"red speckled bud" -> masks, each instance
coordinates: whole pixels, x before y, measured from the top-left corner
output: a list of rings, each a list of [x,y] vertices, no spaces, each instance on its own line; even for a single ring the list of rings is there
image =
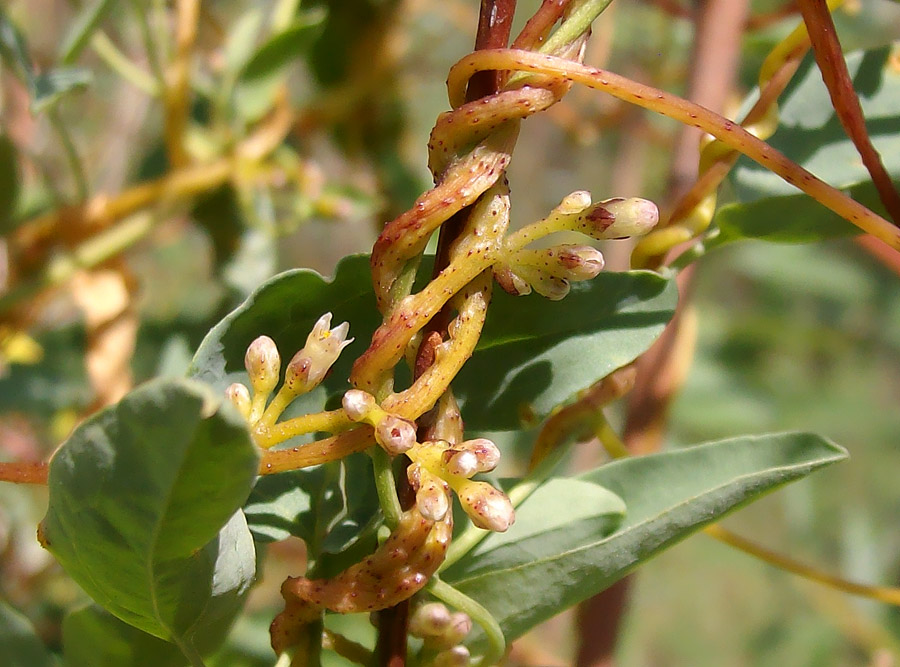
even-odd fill
[[[280,355],[274,342],[269,336],[260,336],[253,341],[247,349],[245,357],[245,365],[254,393],[265,395],[270,394],[278,383],[280,374]]]
[[[508,497],[502,492],[485,482],[477,481],[468,481],[464,484],[456,487],[456,491],[463,509],[477,527],[497,532],[504,532],[515,522],[515,514],[514,509]]]

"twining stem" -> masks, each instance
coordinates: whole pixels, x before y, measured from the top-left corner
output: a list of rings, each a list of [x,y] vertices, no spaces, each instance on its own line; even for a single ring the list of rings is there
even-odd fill
[[[583,84],[590,88],[606,92],[618,98],[703,130],[777,174],[789,183],[797,187],[837,214],[896,249],[900,250],[900,230],[888,221],[821,180],[733,122],[701,106],[665,92],[604,70],[587,66],[565,59],[520,50],[498,49],[476,52],[461,59],[451,70],[448,79],[448,88],[451,104],[454,108],[463,104],[466,81],[477,71],[502,69],[516,70],[554,76]]]
[[[363,451],[375,443],[372,427],[362,426],[334,436],[292,448],[266,451],[262,455],[259,467],[259,475],[275,474],[338,460],[357,452]]]
[[[447,604],[465,613],[477,623],[484,630],[488,643],[488,650],[477,664],[481,667],[494,667],[504,655],[506,650],[506,642],[501,628],[491,613],[479,603],[441,580],[436,574],[427,585],[427,590],[433,595]]]
[[[264,412],[262,421],[254,430],[254,441],[261,447],[266,449],[300,435],[318,432],[324,432],[335,433],[346,430],[354,424],[343,410],[334,410],[303,415],[270,425],[265,423],[267,416]]]
[[[799,0],[799,6],[811,40],[815,57],[832,102],[833,107],[847,135],[851,139],[872,179],[882,203],[895,223],[900,224],[900,195],[895,188],[878,152],[873,145],[867,130],[861,105],[845,61],[832,17],[825,4],[820,0]]]

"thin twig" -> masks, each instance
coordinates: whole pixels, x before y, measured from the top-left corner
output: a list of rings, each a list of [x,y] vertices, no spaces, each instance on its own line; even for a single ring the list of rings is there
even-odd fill
[[[831,14],[823,0],[799,0],[800,9],[810,37],[815,57],[836,113],[847,135],[851,139],[872,179],[882,203],[895,224],[900,224],[900,195],[895,188],[878,152],[873,145],[868,133],[861,105],[843,55]]]

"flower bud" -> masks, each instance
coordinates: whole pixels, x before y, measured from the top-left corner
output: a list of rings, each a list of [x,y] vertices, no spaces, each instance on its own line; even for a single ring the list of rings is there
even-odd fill
[[[638,198],[614,198],[595,204],[577,216],[578,224],[573,228],[597,240],[625,238],[647,234],[659,221],[659,212],[657,206],[649,200]]]
[[[433,667],[468,667],[471,658],[469,650],[464,645],[458,645],[440,653],[434,658]]]
[[[565,215],[570,215],[580,213],[590,206],[592,202],[592,197],[589,191],[576,191],[566,196],[556,208],[556,212]]]
[[[508,497],[502,492],[496,489],[486,482],[476,481],[467,481],[466,484],[456,487],[456,491],[463,509],[477,527],[497,532],[504,532],[515,522],[515,514],[514,509]]]
[[[411,486],[416,492],[416,506],[421,514],[427,519],[434,521],[439,521],[445,517],[450,508],[449,486],[439,477],[433,474],[416,462],[407,468],[407,475]]]
[[[342,400],[342,406],[348,417],[353,421],[360,421],[364,419],[366,415],[376,407],[376,402],[374,397],[370,394],[362,390],[352,389],[345,393]]]
[[[245,420],[249,420],[251,408],[251,399],[249,391],[247,387],[240,383],[234,383],[226,389],[225,394],[228,399]]]
[[[563,278],[552,275],[551,271],[546,269],[532,266],[520,265],[515,268],[522,279],[526,280],[535,291],[542,296],[551,300],[560,300],[568,294],[570,287],[568,281]]]
[[[409,626],[409,633],[416,637],[423,638],[443,634],[451,626],[451,614],[449,610],[444,604],[437,602],[423,604],[416,608],[410,619]]]
[[[335,362],[343,349],[355,340],[346,338],[350,325],[346,322],[330,330],[332,313],[325,313],[315,324],[307,339],[305,346],[293,356],[286,370],[284,386],[296,395],[310,391],[318,385]]]
[[[253,341],[247,349],[245,357],[245,365],[254,393],[258,394],[267,395],[273,391],[278,382],[280,373],[280,356],[274,341],[267,336],[260,336]]]
[[[465,449],[474,453],[478,462],[477,472],[488,472],[494,470],[500,461],[501,455],[500,451],[496,444],[490,440],[485,438],[478,438],[461,443],[460,447]]]
[[[597,276],[603,268],[605,263],[604,257],[600,251],[590,246],[578,245],[561,245],[554,248],[557,260],[564,274],[559,276],[573,281],[589,280]]]
[[[500,287],[506,292],[514,296],[520,296],[530,294],[532,290],[531,286],[523,278],[516,274],[507,266],[498,264],[494,267],[493,272],[494,278]]]
[[[468,478],[478,472],[478,459],[475,453],[470,451],[455,449],[448,449],[443,453],[442,460],[443,466],[447,473],[461,477]]]
[[[408,451],[416,442],[416,431],[413,424],[395,415],[386,414],[375,426],[375,439],[390,455],[397,455]]]
[[[450,615],[449,623],[443,631],[425,638],[426,645],[432,648],[443,649],[449,649],[460,644],[471,631],[473,626],[471,618],[466,614],[462,612],[455,612]]]

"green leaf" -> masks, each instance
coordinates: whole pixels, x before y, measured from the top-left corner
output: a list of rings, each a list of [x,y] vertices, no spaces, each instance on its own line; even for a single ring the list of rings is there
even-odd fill
[[[88,86],[92,76],[88,70],[80,68],[57,68],[36,74],[25,38],[1,8],[0,10],[0,57],[16,76],[26,84],[31,98],[30,109],[35,115],[49,109],[66,93]]]
[[[345,320],[351,324],[350,335],[356,339],[341,355],[323,384],[327,393],[343,392],[350,388],[347,379],[353,362],[366,348],[372,333],[381,322],[372,290],[367,256],[357,255],[344,258],[338,265],[333,279],[329,282],[313,270],[301,269],[281,273],[262,285],[239,306],[216,325],[203,340],[194,357],[189,374],[221,391],[234,381],[247,381],[243,363],[246,348],[257,337],[264,334],[274,339],[285,362],[304,346],[306,339],[314,324],[323,313],[333,312],[333,326]],[[324,400],[321,392],[314,392],[309,400],[319,400],[319,410]]]
[[[673,282],[653,273],[636,271],[620,273],[602,273],[592,280],[573,284],[570,294],[558,303],[537,296],[513,297],[497,290],[490,307],[486,326],[475,353],[454,382],[453,387],[462,404],[467,427],[482,430],[513,430],[521,427],[520,416],[523,411],[538,419],[543,418],[557,405],[570,399],[577,392],[633,360],[651,346],[673,315],[678,292]]]
[[[508,535],[493,534],[444,574],[442,578],[489,609],[501,625],[508,639],[514,639],[544,620],[604,590],[646,560],[704,526],[777,487],[847,457],[846,450],[818,436],[804,433],[786,433],[730,439],[670,452],[617,461],[574,478],[581,484],[590,483],[606,488],[623,499],[627,509],[623,523],[611,535],[600,529],[571,535],[565,530],[556,531],[551,539],[527,541],[516,551]],[[520,520],[538,525],[547,518],[540,504],[525,501],[518,512],[519,518],[510,532],[514,535]],[[583,512],[587,502],[572,497],[562,512]],[[481,648],[484,636],[477,632],[470,639],[472,646]]]
[[[32,98],[30,107],[33,114],[37,114],[47,110],[54,106],[63,96],[73,91],[81,89],[89,85],[92,80],[91,71],[81,68],[57,68],[39,74],[34,80],[34,85],[31,91]]]
[[[323,11],[311,11],[303,14],[292,24],[285,29],[269,37],[253,54],[243,66],[237,78],[236,93],[236,104],[241,115],[246,119],[251,121],[258,118],[270,108],[275,91],[286,75],[289,65],[303,55],[313,42],[325,15]]]
[[[168,379],[149,382],[80,425],[54,455],[49,470],[49,507],[40,529],[44,545],[54,554],[68,574],[100,605],[130,625],[178,645],[188,655],[214,647],[237,612],[254,577],[255,555],[251,536],[240,508],[246,500],[257,472],[258,453],[240,416],[207,387],[193,381]]]
[[[6,134],[0,133],[0,233],[7,233],[15,227],[14,223],[16,207],[19,197],[20,184],[19,165],[16,147]]]
[[[70,65],[77,59],[100,24],[106,17],[110,10],[118,4],[113,0],[97,0],[90,5],[83,8],[72,22],[71,27],[63,41],[63,45],[60,51],[60,61],[65,65]]]
[[[186,659],[177,646],[151,635],[123,622],[97,605],[90,605],[66,614],[62,624],[62,636],[64,655],[64,664],[68,667],[95,667],[99,665],[106,667],[180,667],[187,664]]]
[[[852,197],[879,212],[883,212],[869,175],[852,143],[847,137],[833,109],[828,92],[811,55],[803,63],[779,103],[780,115],[778,130],[768,142],[793,160],[833,186],[847,190]],[[746,238],[755,238],[778,242],[806,242],[859,233],[857,229],[773,173],[743,157],[731,174],[737,201],[719,208],[715,220],[721,232],[706,245],[712,247]],[[846,56],[847,64],[862,106],[870,136],[892,178],[900,180],[900,113],[896,101],[900,94],[900,80],[890,63],[890,48],[851,53]]]
[[[52,667],[56,663],[42,642],[37,636],[31,623],[26,617],[3,602],[0,602],[0,656],[5,667]]]
[[[31,88],[34,75],[33,64],[28,49],[27,43],[21,32],[9,18],[5,11],[0,7],[0,57],[10,70]]]

